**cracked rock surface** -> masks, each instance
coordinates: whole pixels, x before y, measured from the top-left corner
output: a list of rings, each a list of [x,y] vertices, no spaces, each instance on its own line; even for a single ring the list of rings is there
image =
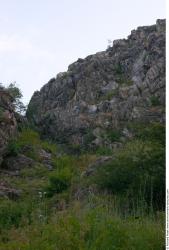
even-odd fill
[[[114,40],[112,48],[111,46],[105,51],[94,54],[89,56],[84,59],[79,59],[74,63],[68,66],[68,72],[59,73],[56,78],[52,79],[38,91],[34,93],[28,106],[27,117],[41,132],[45,136],[61,143],[67,143],[80,145],[85,143],[86,135],[91,134],[91,143],[102,145],[105,139],[100,137],[106,129],[118,129],[125,130],[126,122],[131,122],[135,121],[140,122],[164,122],[165,118],[165,24],[165,20],[157,20],[156,25],[139,27],[131,32],[127,39]]]

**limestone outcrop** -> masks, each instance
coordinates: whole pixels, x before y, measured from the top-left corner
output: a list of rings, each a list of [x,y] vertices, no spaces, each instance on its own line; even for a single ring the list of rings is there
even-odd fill
[[[165,122],[165,24],[165,20],[157,20],[156,25],[139,27],[131,32],[127,39],[114,40],[113,46],[104,51],[89,56],[84,59],[79,59],[74,63],[68,66],[68,72],[59,73],[56,78],[53,78],[38,91],[34,93],[28,106],[27,115],[29,121],[40,130],[43,135],[58,142],[76,145],[82,145],[86,144],[95,145],[100,145],[108,143],[108,137],[104,136],[107,131],[120,131],[120,137],[131,137],[132,135],[125,124],[132,122]],[[115,138],[118,137],[116,132]]]

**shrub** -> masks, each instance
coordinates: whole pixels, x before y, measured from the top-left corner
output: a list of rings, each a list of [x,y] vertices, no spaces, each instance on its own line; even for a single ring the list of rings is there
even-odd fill
[[[164,207],[165,193],[165,152],[164,147],[157,143],[145,142],[135,140],[127,144],[124,148],[119,150],[116,154],[112,162],[108,164],[101,168],[99,168],[95,177],[95,181],[101,189],[107,189],[116,194],[128,194],[132,197],[136,199],[143,198],[150,206],[152,202],[154,206],[162,208]]]
[[[29,219],[31,211],[30,212],[31,207],[27,204],[24,202],[16,202],[8,200],[3,200],[5,201],[1,201],[0,208],[0,229],[9,229],[14,226],[17,227],[19,227],[23,219]]]
[[[124,74],[123,73],[123,69],[121,64],[119,63],[117,63],[114,67],[115,74],[120,75]]]
[[[158,97],[156,96],[151,96],[150,99],[151,106],[159,106],[160,105],[160,101]]]
[[[111,142],[115,142],[119,141],[121,136],[121,132],[118,130],[107,130],[106,135],[105,135]]]
[[[89,146],[94,139],[96,138],[92,131],[93,130],[88,130],[86,134],[85,133],[83,140],[84,138],[84,144],[85,146]]]
[[[18,144],[16,139],[12,139],[14,140],[10,140],[8,144],[7,149],[8,155],[13,156],[14,156],[18,155],[21,150],[21,146]]]
[[[51,142],[46,141],[42,141],[41,143],[41,147],[46,151],[54,154],[57,152],[57,148],[56,144],[55,144]]]
[[[113,151],[111,148],[104,146],[99,146],[99,148],[98,146],[94,152],[96,155],[112,155]]]
[[[157,122],[153,122],[153,123],[146,124],[142,123],[136,123],[128,124],[128,128],[134,133],[135,137],[144,141],[148,141],[157,142],[164,146],[165,146],[165,124],[162,124]]]
[[[114,69],[116,80],[120,85],[123,85],[128,86],[133,85],[133,83],[132,79],[128,78],[128,77],[123,70],[123,68],[121,64],[122,63],[117,63],[114,68]]]
[[[53,164],[56,169],[70,168],[71,170],[74,166],[74,162],[75,164],[76,157],[68,155],[64,155],[60,157],[58,157],[53,159]]]
[[[52,173],[49,177],[49,184],[47,188],[46,187],[47,196],[50,197],[57,193],[61,193],[69,188],[70,184],[71,184],[71,180],[72,174],[70,169],[68,168],[64,168],[62,169],[56,170],[56,171]]]
[[[19,152],[23,151],[24,149],[24,154],[29,157],[35,160],[39,161],[41,160],[38,151],[38,149],[43,149],[50,153],[55,154],[57,150],[57,149],[56,145],[47,141],[45,141],[41,140],[39,135],[38,132],[35,131],[29,128],[22,128],[22,129],[18,136],[15,140],[13,140],[10,142],[8,147],[10,152],[15,155]]]
[[[27,150],[28,156],[35,156],[36,152],[35,152],[37,147],[40,146],[41,141],[38,133],[28,128],[24,128],[26,129],[21,129],[23,130],[19,133],[18,137],[10,141],[9,142],[8,147],[8,151],[10,155],[16,155],[22,150],[24,146],[28,146],[29,148],[29,150]]]

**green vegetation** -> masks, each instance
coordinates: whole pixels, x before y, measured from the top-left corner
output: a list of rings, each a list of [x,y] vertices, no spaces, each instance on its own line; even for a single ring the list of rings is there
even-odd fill
[[[88,130],[86,134],[84,136],[84,144],[88,146],[96,137],[93,135],[93,131],[92,130]]]
[[[114,67],[115,74],[120,75],[124,74],[123,73],[123,69],[121,64],[119,63],[117,63]]]
[[[97,147],[95,151],[94,150],[95,154],[99,156],[100,154],[100,156],[103,155],[112,155],[113,151],[112,148],[111,148],[104,146],[101,146]]]
[[[151,106],[159,106],[160,105],[160,101],[158,97],[156,96],[151,96],[150,101]]]
[[[25,113],[26,109],[25,105],[23,104],[21,100],[22,96],[22,94],[21,90],[17,87],[15,82],[10,84],[9,85],[6,89],[9,93],[13,99],[13,104],[15,108],[15,111],[21,114]]]
[[[64,250],[76,250],[82,249],[87,250],[89,249],[94,250],[98,249],[102,250],[109,249],[111,250],[116,249],[124,249],[147,250],[151,249],[155,250],[159,250],[164,247],[163,222],[158,219],[157,221],[153,220],[145,219],[141,221],[130,218],[126,219],[124,224],[124,220],[118,217],[114,216],[109,208],[95,208],[84,212],[75,207],[73,209],[60,213],[58,218],[55,214],[50,222],[46,223],[42,220],[35,224],[24,227],[20,230],[16,229],[11,230],[9,235],[4,235],[0,244],[0,249],[15,250],[19,249],[28,250],[53,250],[57,249]],[[13,239],[12,243],[9,241]]]
[[[119,88],[115,88],[117,89],[114,89],[110,91],[106,94],[100,97],[99,100],[99,101],[103,101],[108,100],[108,101],[112,100],[113,97],[117,97],[118,96]]]
[[[18,137],[14,139],[11,140],[8,145],[8,154],[11,155],[16,155],[21,152],[26,148],[26,150],[25,155],[35,160],[39,161],[41,160],[38,153],[38,149],[43,149],[50,153],[56,154],[55,153],[57,152],[57,148],[55,144],[50,142],[41,140],[39,135],[38,132],[35,131],[29,128],[23,128]]]
[[[120,141],[121,134],[120,130],[114,129],[108,129],[104,135],[103,136],[107,138],[110,142],[115,142]]]
[[[58,169],[49,176],[49,184],[46,189],[47,195],[49,197],[50,197],[57,193],[62,193],[62,192],[70,187],[72,174],[71,171],[71,169],[67,167],[68,168],[64,168]]]
[[[59,150],[56,145],[41,139],[38,133],[28,128],[23,129],[15,140],[10,142],[8,149],[11,155],[15,155],[19,153],[23,153],[35,160],[35,165],[21,170],[19,176],[8,175],[1,173],[4,183],[10,183],[13,188],[22,190],[21,196],[16,201],[3,197],[0,201],[0,250],[16,250],[20,249],[25,250],[100,250],[111,250],[115,249],[124,250],[147,250],[151,249],[156,250],[160,250],[164,248],[164,233],[165,223],[164,204],[165,192],[164,188],[165,182],[165,128],[161,123],[144,124],[135,124],[133,123],[128,125],[128,129],[134,134],[134,138],[124,144],[123,147],[115,150],[105,146],[91,152],[83,151],[83,154],[68,155]],[[87,176],[83,175],[90,165],[101,155],[110,155],[114,157],[112,161],[96,168],[94,172]],[[53,169],[49,171],[39,155],[39,150],[43,150],[51,154],[52,164]],[[119,141],[121,136],[120,130],[109,130],[105,132],[105,137],[112,142]],[[91,136],[89,132],[89,139],[86,141],[90,141]]]
[[[116,64],[114,68],[114,72],[116,77],[116,81],[121,85],[128,86],[133,85],[133,81],[126,76],[124,70],[123,72],[123,68],[121,64],[119,63],[117,64]]]
[[[155,123],[146,124],[142,123],[136,123],[128,124],[128,128],[132,131],[137,139],[140,139],[144,141],[148,141],[157,142],[162,145],[165,146],[165,125],[157,122],[153,122]]]
[[[1,123],[4,119],[4,110],[1,106],[0,108],[0,121]]]
[[[121,85],[119,86],[129,86],[133,85],[133,81],[130,79],[129,79],[124,75],[120,75],[116,76],[116,78],[117,82]]]
[[[13,156],[14,156],[18,155],[21,150],[21,146],[18,144],[16,139],[13,139],[9,141],[7,149],[8,153],[8,155]]]
[[[165,149],[161,145],[150,142],[143,142],[140,140],[136,140],[126,144],[124,148],[117,151],[111,163],[103,167],[98,169],[98,173],[94,178],[101,190],[105,189],[109,190],[114,194],[126,195],[130,197],[131,201],[136,200],[144,200],[148,206],[158,207],[158,209],[164,208],[165,188]]]
[[[1,202],[0,207],[0,231],[2,231],[4,229],[9,229],[13,226],[17,228],[18,228],[22,221],[26,219],[29,219],[30,221],[30,214],[32,211],[31,207],[31,203],[23,202],[17,202],[8,200],[4,200],[6,201]]]

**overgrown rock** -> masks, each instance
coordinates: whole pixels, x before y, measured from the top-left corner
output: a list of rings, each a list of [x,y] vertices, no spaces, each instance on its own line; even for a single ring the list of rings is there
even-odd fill
[[[0,182],[0,197],[4,197],[14,200],[18,199],[21,195],[22,191],[14,188],[11,188],[10,185],[4,182]]]
[[[0,165],[2,161],[4,153],[6,152],[7,146],[9,139],[10,139],[16,135],[17,131],[17,123],[15,115],[14,108],[12,103],[13,99],[9,92],[7,91],[2,87],[0,87]]]
[[[28,157],[24,155],[20,154],[16,156],[9,156],[4,159],[2,163],[2,168],[9,170],[15,171],[16,170],[20,170],[26,167],[32,167],[35,163],[35,161]]]
[[[102,167],[103,165],[111,162],[113,158],[109,156],[101,156],[103,157],[99,157],[94,163],[90,164],[87,168],[82,174],[83,177],[87,176],[91,176],[92,175],[96,172],[98,168]]]

